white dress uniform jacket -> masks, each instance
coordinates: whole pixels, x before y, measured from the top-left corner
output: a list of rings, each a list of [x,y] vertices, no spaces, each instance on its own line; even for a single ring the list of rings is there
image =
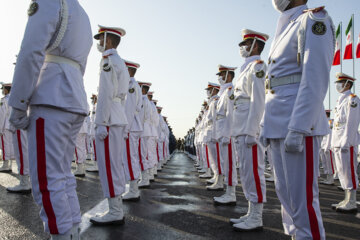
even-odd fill
[[[337,105],[335,108],[335,115],[333,128],[331,142],[331,146],[334,148],[349,148],[352,146],[357,146],[359,141],[359,133],[357,130],[359,125],[360,119],[360,102],[359,98],[355,95],[351,94],[350,89],[340,95],[339,99],[337,101]]]
[[[151,124],[151,131],[152,135],[151,136],[156,138],[157,139],[159,138],[158,134],[159,116],[159,115],[156,108],[155,104],[152,102],[150,102],[151,110],[150,120]]]
[[[141,89],[139,85],[136,81],[135,78],[131,77],[130,79],[129,86],[129,90],[126,98],[125,111],[127,117],[128,123],[127,128],[126,126],[124,135],[130,132],[139,132],[143,131],[143,123],[141,122],[139,114],[143,103]]]
[[[60,1],[37,0],[39,7],[36,13],[29,17],[19,55],[17,59],[13,81],[12,92],[9,103],[13,107],[18,109],[27,110],[28,105],[42,105],[59,108],[65,111],[87,115],[88,111],[88,105],[83,80],[86,64],[88,54],[92,45],[92,33],[87,15],[77,0],[66,0],[68,11],[67,26],[65,32],[58,31],[62,29],[58,25],[61,18]],[[44,59],[46,55],[53,55],[63,57],[72,64],[49,62]],[[54,43],[58,36],[63,34],[63,37],[59,43]],[[49,49],[57,45],[58,45],[54,50]]]
[[[101,62],[101,70],[100,79],[98,99],[96,116],[95,121],[96,125],[113,126],[126,126],[128,123],[125,112],[125,100],[128,89],[130,78],[127,68],[123,59],[122,60],[115,49],[109,49],[103,53],[103,58]]]
[[[266,103],[265,107],[263,135],[267,138],[285,138],[289,130],[306,134],[308,136],[320,136],[328,134],[328,126],[325,114],[318,114],[324,112],[323,101],[327,92],[328,87],[330,70],[333,58],[335,40],[332,20],[324,9],[315,13],[310,11],[303,13],[307,8],[306,4],[286,11],[279,20],[278,25],[277,32],[270,51],[269,57],[268,80],[276,79],[287,77],[301,78],[300,83],[290,84],[273,87],[266,95]]]
[[[209,102],[209,108],[208,113],[206,117],[207,125],[207,127],[210,132],[209,137],[209,141],[216,142],[216,123],[215,125],[216,119],[216,107],[220,96],[216,95],[212,97],[211,98]]]
[[[219,141],[223,138],[230,138],[231,136],[232,115],[233,111],[233,89],[232,91],[233,86],[232,83],[227,83],[222,85],[221,84],[219,95],[220,97],[217,104],[216,111],[216,140]]]
[[[152,107],[150,102],[148,99],[147,95],[143,95],[142,98],[142,107],[139,116],[140,116],[140,120],[143,124],[143,131],[141,137],[148,137],[153,136],[152,133],[151,121],[152,111]]]
[[[249,135],[254,137],[258,137],[260,130],[260,122],[263,116],[265,105],[265,79],[266,65],[260,60],[260,56],[254,56],[246,58],[245,63],[242,67],[241,72],[235,85],[234,94],[235,99],[233,117],[232,136]]]

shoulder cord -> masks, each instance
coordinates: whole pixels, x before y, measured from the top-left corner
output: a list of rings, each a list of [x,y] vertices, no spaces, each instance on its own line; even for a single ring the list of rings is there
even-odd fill
[[[60,44],[64,37],[65,33],[67,29],[69,13],[68,8],[67,1],[65,0],[58,0],[60,1],[61,11],[60,21],[61,21],[59,30],[57,34],[57,36],[54,42],[46,51],[46,52],[50,52],[57,48]]]

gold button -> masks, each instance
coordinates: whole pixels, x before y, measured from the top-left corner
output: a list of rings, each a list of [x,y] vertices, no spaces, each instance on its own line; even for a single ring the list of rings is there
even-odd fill
[[[315,128],[311,128],[311,131],[315,130],[313,129]]]
[[[271,93],[274,94],[276,92],[273,90],[271,90]]]
[[[276,76],[272,75],[271,74],[271,78],[274,78]]]
[[[267,74],[265,78],[268,79],[268,75]]]
[[[277,62],[275,60],[271,60],[273,61],[271,62],[275,64]]]
[[[268,62],[269,65],[271,63],[271,59],[269,59]]]
[[[24,103],[25,103],[25,100],[22,100],[19,102]]]

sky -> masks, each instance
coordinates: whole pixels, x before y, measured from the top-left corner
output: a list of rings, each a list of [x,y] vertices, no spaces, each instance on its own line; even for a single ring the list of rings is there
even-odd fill
[[[266,33],[271,36],[262,55],[263,59],[267,60],[270,45],[274,34],[279,13],[275,11],[270,0],[146,0],[78,0],[90,17],[93,34],[98,31],[97,24],[124,28],[127,33],[123,38],[118,49],[119,54],[122,58],[139,63],[141,66],[136,75],[136,80],[151,82],[155,100],[159,100],[158,105],[163,107],[163,115],[167,116],[176,138],[183,137],[190,128],[194,126],[194,122],[200,111],[202,102],[207,98],[204,89],[208,82],[217,82],[216,72],[218,64],[240,67],[244,61],[240,56],[238,44],[241,40],[241,30],[247,28]],[[1,82],[12,82],[14,68],[15,56],[19,50],[27,20],[27,10],[30,4],[30,0],[18,0],[16,1],[3,1],[0,19],[2,23],[2,37],[0,43],[0,71],[2,75]],[[345,30],[352,14],[355,14],[354,24],[355,44],[360,31],[360,0],[308,0],[309,8],[325,5],[336,26],[343,21],[343,50],[345,46]],[[96,93],[99,80],[99,65],[101,56],[96,47],[97,42],[95,41],[88,59],[88,64],[84,78],[86,91],[89,99],[92,93]],[[340,66],[334,66],[331,71],[330,87],[331,109],[335,106],[338,95],[335,89],[335,73],[340,71]],[[353,75],[352,60],[345,60],[343,66],[343,72]],[[355,63],[355,76],[360,79],[360,58]],[[324,101],[325,108],[329,108],[329,100],[328,95]],[[356,93],[360,95],[360,83],[356,88]]]

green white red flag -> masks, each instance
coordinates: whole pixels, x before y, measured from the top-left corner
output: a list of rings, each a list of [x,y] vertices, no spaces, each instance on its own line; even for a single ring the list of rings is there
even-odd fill
[[[358,40],[358,41],[356,49],[356,58],[360,58],[360,35],[359,33]]]
[[[340,62],[341,58],[340,54],[342,45],[341,36],[341,24],[339,24],[336,32],[336,47],[333,61],[332,65],[340,65],[341,61]]]
[[[353,59],[353,38],[354,34],[353,29],[353,18],[352,16],[345,32],[346,36],[347,36],[346,41],[346,45],[344,55],[344,59]]]

